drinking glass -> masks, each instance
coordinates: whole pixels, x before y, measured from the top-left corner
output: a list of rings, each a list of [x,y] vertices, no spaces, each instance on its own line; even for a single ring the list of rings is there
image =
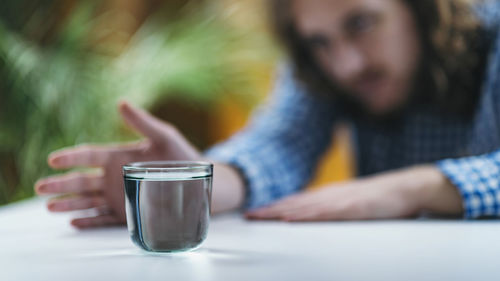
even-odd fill
[[[132,241],[142,249],[153,252],[175,252],[192,250],[200,246],[206,237],[209,223],[213,170],[213,165],[205,162],[167,161],[158,161],[156,162],[139,162],[127,164],[123,168],[127,224]]]

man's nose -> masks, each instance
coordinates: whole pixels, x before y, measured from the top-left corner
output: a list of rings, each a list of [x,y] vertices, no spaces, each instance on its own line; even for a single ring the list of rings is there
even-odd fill
[[[332,51],[330,66],[333,71],[336,80],[340,82],[347,81],[351,80],[357,76],[364,70],[365,66],[365,60],[361,52],[356,48],[349,45],[336,46],[338,47]]]

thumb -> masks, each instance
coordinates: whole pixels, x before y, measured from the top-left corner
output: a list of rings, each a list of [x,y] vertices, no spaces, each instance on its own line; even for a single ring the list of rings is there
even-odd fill
[[[129,103],[125,101],[120,101],[118,107],[121,115],[126,124],[136,131],[140,133],[154,142],[164,139],[164,134],[162,134],[164,127],[163,122],[158,119],[147,112],[139,108],[133,106]]]

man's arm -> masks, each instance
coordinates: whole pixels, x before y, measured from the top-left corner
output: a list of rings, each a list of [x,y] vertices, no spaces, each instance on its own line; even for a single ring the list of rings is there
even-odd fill
[[[436,165],[422,165],[383,173],[344,183],[333,184],[313,192],[306,192],[289,197],[270,206],[255,210],[247,213],[247,217],[254,219],[278,219],[290,221],[347,220],[383,219],[400,218],[416,216],[424,212],[441,215],[460,216],[470,219],[485,217],[500,217],[500,150],[492,153],[464,158],[439,161]]]
[[[276,219],[288,221],[321,221],[391,219],[413,217],[425,212],[442,215],[453,216],[458,216],[462,214],[461,199],[457,190],[439,170],[435,165],[420,165],[412,167],[391,171],[342,183],[331,184],[320,189],[302,193],[288,197],[270,206],[247,212],[246,216],[251,219]]]
[[[247,127],[228,141],[218,145],[206,152],[205,157],[217,162],[229,164],[236,172],[241,174],[245,189],[245,199],[242,207],[253,208],[268,204],[278,199],[295,192],[304,186],[310,178],[318,160],[330,142],[336,117],[336,112],[332,103],[313,96],[304,89],[302,85],[295,80],[290,70],[286,69],[281,74],[271,98],[270,102],[258,110]],[[214,184],[215,189],[223,189]],[[215,181],[219,180],[216,172]]]
[[[232,210],[239,209],[243,204],[245,196],[245,190],[243,178],[239,171],[234,167],[226,164],[216,163],[214,165],[214,177],[212,195],[212,207],[211,209],[212,213],[219,213]]]

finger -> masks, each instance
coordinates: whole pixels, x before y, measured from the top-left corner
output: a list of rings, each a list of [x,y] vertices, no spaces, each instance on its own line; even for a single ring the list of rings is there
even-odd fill
[[[269,207],[265,207],[261,208],[247,211],[245,213],[245,217],[249,219],[256,219],[260,218],[265,215],[268,214],[269,210]]]
[[[106,205],[106,201],[104,197],[99,195],[94,195],[92,196],[80,196],[75,198],[71,198],[53,199],[49,201],[48,206],[49,211],[54,212],[63,212],[79,210],[83,210],[105,206]]]
[[[76,167],[97,167],[104,166],[109,160],[111,156],[112,150],[108,148],[92,145],[81,145],[75,147],[63,149],[55,152],[51,153],[48,158],[48,163],[52,168],[59,169],[66,169]]]
[[[281,219],[278,217],[264,216],[249,214],[247,213],[244,215],[245,219],[250,220],[277,220]]]
[[[293,211],[283,215],[282,219],[285,221],[292,222],[299,222],[316,221],[320,221],[327,220],[321,214],[319,210],[315,208],[310,208],[312,209],[302,209]]]
[[[108,205],[106,205],[104,206],[94,208],[94,209],[97,213],[93,216],[112,215],[114,214],[112,208]]]
[[[87,174],[78,172],[74,172],[63,175],[51,177],[39,180],[35,185],[35,189],[36,193],[40,195],[53,194],[76,193],[81,193],[98,191],[102,189],[103,180],[104,180],[102,173],[96,174]]]
[[[110,214],[106,214],[104,215],[100,215],[93,217],[82,218],[72,219],[71,224],[75,227],[81,229],[85,229],[99,227],[117,225],[119,225],[123,223],[115,216]]]
[[[307,221],[334,221],[357,220],[361,220],[366,218],[359,214],[349,205],[338,204],[334,205],[330,204],[314,204],[301,209],[293,210],[283,215],[283,220],[288,221],[294,222]]]
[[[166,124],[147,112],[139,108],[135,107],[131,105],[125,101],[119,102],[119,110],[125,122],[131,127],[152,141],[156,142],[164,139],[164,132]]]
[[[282,208],[279,208],[275,206],[269,206],[271,207],[266,207],[259,209],[246,212],[245,215],[248,219],[279,219],[280,217],[281,212]]]
[[[251,218],[259,218],[263,219],[272,218],[280,218],[283,214],[291,211],[297,209],[302,208],[309,205],[309,196],[302,194],[284,199],[275,203],[272,205],[258,209],[247,212],[246,215]]]
[[[109,145],[105,146],[89,145],[81,145],[56,151],[50,154],[48,158],[48,162],[51,167],[57,169],[66,169],[76,167],[100,167],[104,166],[118,154],[122,155],[128,153],[141,152],[149,146],[149,142],[138,142],[121,145]]]

